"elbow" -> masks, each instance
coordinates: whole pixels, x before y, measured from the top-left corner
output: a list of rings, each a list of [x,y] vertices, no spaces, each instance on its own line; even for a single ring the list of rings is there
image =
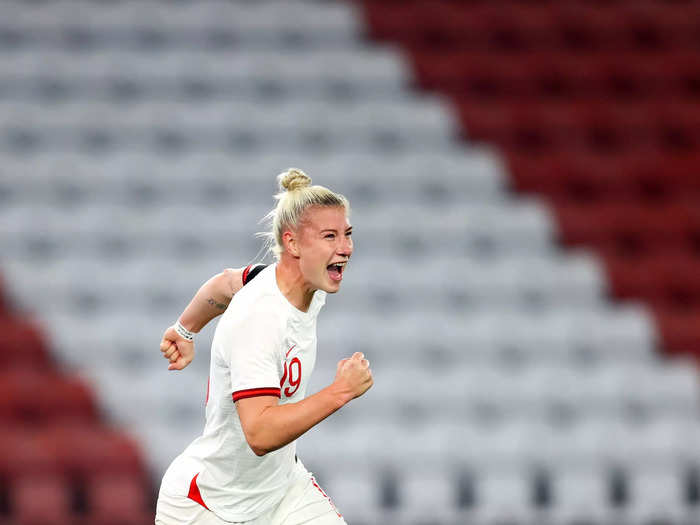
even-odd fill
[[[264,449],[253,445],[249,443],[249,445],[251,449],[256,456],[261,457],[265,456],[269,451],[268,451]]]
[[[258,434],[254,432],[245,432],[245,436],[249,447],[256,456],[261,457],[272,451],[273,450],[265,445]]]
[[[251,440],[247,440],[250,448],[256,456],[261,457],[265,456],[265,455],[273,450],[268,447],[264,447],[261,443]]]

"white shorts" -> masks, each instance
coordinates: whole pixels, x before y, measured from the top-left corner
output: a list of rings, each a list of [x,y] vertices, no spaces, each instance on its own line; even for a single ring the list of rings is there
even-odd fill
[[[330,499],[316,482],[312,474],[298,461],[296,465],[298,475],[279,504],[271,510],[254,520],[243,522],[231,522],[225,521],[218,517],[212,512],[193,500],[183,496],[175,497],[160,492],[157,503],[155,525],[230,525],[234,523],[243,523],[247,525],[346,525],[345,521]]]

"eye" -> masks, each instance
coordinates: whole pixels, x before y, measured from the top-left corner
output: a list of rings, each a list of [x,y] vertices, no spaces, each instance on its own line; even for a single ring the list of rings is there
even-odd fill
[[[333,239],[335,238],[335,234],[331,233],[327,234],[325,236],[326,239]]]

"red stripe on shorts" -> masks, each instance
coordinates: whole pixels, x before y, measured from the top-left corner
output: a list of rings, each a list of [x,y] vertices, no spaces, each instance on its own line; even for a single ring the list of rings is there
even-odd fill
[[[328,501],[335,512],[336,512],[337,516],[342,518],[342,516],[334,504],[331,499],[317,483],[314,477],[312,475],[311,480],[313,484],[319,491]]]

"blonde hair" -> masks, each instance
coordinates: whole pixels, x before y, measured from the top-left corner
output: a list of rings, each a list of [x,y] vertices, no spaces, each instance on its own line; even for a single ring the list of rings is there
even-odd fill
[[[312,179],[301,170],[294,168],[290,168],[276,176],[280,191],[273,197],[278,201],[276,207],[269,212],[263,220],[271,223],[270,231],[258,235],[266,239],[267,248],[278,260],[284,250],[282,235],[286,228],[297,228],[304,211],[310,206],[343,206],[348,216],[350,212],[349,202],[346,197],[319,185],[311,185]]]

